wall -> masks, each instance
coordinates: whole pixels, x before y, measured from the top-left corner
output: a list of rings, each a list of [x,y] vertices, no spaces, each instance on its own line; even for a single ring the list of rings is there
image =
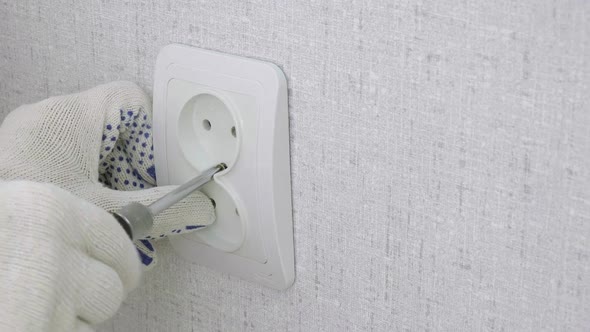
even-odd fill
[[[293,197],[297,283],[287,292],[274,291],[177,259],[167,244],[160,244],[161,265],[145,277],[145,284],[131,295],[115,319],[102,327],[102,331],[218,331],[489,330],[588,330],[590,325],[590,5],[582,1],[314,1],[297,4],[289,1],[78,1],[74,0],[12,1],[0,1],[0,104],[2,116],[18,105],[53,95],[78,91],[105,82],[122,79],[134,81],[151,90],[154,62],[159,49],[172,41],[271,61],[281,66],[289,79]]]

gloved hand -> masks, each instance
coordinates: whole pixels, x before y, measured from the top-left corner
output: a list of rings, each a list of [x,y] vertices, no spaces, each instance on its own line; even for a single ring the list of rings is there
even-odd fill
[[[131,202],[150,203],[170,191],[173,187],[155,187],[155,174],[151,133],[151,103],[142,90],[132,83],[118,82],[100,86],[78,94],[50,98],[35,104],[22,106],[8,115],[0,128],[0,180],[8,181],[1,185],[6,190],[16,184],[19,194],[30,190],[41,194],[17,195],[9,200],[3,197],[13,197],[14,192],[0,196],[4,206],[0,218],[0,257],[3,269],[0,280],[4,287],[16,280],[28,281],[27,275],[42,276],[30,282],[42,282],[41,288],[30,287],[31,293],[17,292],[27,287],[16,288],[10,293],[14,298],[3,299],[3,304],[30,303],[16,308],[31,318],[39,319],[46,326],[55,326],[57,317],[72,315],[90,323],[99,321],[112,314],[127,291],[136,284],[132,262],[127,273],[111,260],[96,257],[95,247],[110,253],[109,245],[123,257],[130,255],[130,247],[120,243],[126,234],[112,216],[101,210],[114,211]],[[196,192],[155,218],[153,230],[148,239],[136,243],[141,252],[141,261],[147,265],[155,263],[155,254],[149,240],[194,230],[212,223],[215,217],[212,204],[205,195]],[[113,310],[101,309],[106,300],[102,297],[86,301],[85,285],[73,281],[88,278],[91,285],[123,285],[120,297],[113,297]],[[73,268],[85,261],[101,261],[116,272],[107,275],[83,273],[87,268]],[[10,180],[26,180],[45,184],[17,183]],[[59,292],[47,291],[59,284]],[[51,235],[66,232],[65,237]],[[33,302],[40,306],[29,310]],[[97,317],[89,313],[97,309]],[[79,224],[66,227],[71,221]],[[17,297],[26,295],[26,301]],[[2,246],[12,246],[12,251]]]
[[[53,185],[21,181],[0,182],[0,294],[0,331],[88,331],[92,329],[91,325],[99,323],[114,315],[128,291],[136,286],[140,277],[141,267],[135,248],[119,224],[104,210]]]
[[[150,203],[172,190],[172,186],[154,187],[156,179],[153,157],[153,148],[151,132],[151,102],[142,90],[131,82],[115,82],[96,87],[82,93],[50,98],[35,104],[21,106],[6,117],[0,129],[0,179],[9,180],[18,179],[52,183],[108,211],[114,211],[131,202]],[[168,235],[191,231],[213,223],[215,216],[213,206],[208,198],[199,191],[155,217],[153,231],[145,239],[136,242],[143,263],[148,267],[156,263],[156,257],[150,240],[162,238]]]

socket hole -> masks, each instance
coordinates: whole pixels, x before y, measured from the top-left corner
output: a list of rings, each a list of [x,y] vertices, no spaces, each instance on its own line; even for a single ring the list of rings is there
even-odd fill
[[[213,206],[213,208],[216,208],[216,203],[214,199],[210,199],[211,202]]]
[[[211,128],[211,122],[209,120],[205,119],[202,123],[205,130],[209,131]]]
[[[235,210],[236,215],[239,216],[239,213],[237,207]]]
[[[231,129],[231,133],[233,137],[236,137],[236,129],[234,125]]]

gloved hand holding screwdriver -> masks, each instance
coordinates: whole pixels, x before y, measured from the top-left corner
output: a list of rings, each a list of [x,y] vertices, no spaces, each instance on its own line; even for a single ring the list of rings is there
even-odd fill
[[[113,316],[128,292],[137,286],[142,271],[141,263],[147,266],[155,264],[156,258],[151,241],[170,235],[192,231],[212,223],[215,218],[214,209],[208,197],[198,191],[156,216],[152,230],[145,238],[133,243],[122,227],[109,212],[116,211],[131,202],[149,204],[173,190],[175,186],[155,187],[156,179],[151,131],[151,101],[140,88],[129,82],[118,82],[100,86],[78,94],[50,98],[35,104],[21,106],[6,117],[0,128],[0,289],[0,330],[21,331],[53,330],[66,331],[92,330],[92,326]]]

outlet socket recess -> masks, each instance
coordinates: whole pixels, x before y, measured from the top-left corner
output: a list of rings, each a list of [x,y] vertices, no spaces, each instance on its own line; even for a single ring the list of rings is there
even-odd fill
[[[186,259],[277,289],[286,289],[294,282],[294,263],[291,201],[286,80],[281,70],[270,63],[179,45],[169,45],[162,49],[157,59],[154,92],[154,143],[158,185],[181,184],[196,176],[203,170],[222,162],[229,167],[214,176],[214,180],[201,189],[215,204],[216,221],[205,229],[171,238],[171,242],[177,252]]]

